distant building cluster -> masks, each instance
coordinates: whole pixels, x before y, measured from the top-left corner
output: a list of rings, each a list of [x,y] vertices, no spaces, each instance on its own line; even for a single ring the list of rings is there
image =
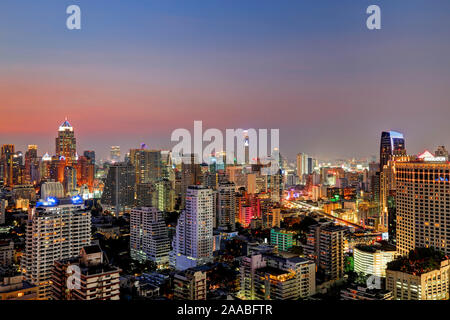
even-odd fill
[[[95,150],[86,150],[78,154],[74,127],[66,119],[57,130],[54,155],[39,154],[37,145],[29,145],[24,155],[11,144],[2,144],[0,156],[0,300],[118,300],[122,299],[231,300],[434,300],[449,299],[450,256],[450,166],[447,149],[440,145],[434,153],[427,151],[418,155],[407,155],[404,134],[394,131],[381,132],[379,157],[324,161],[300,152],[292,163],[280,154],[279,170],[266,174],[264,169],[269,165],[248,161],[248,144],[244,144],[246,155],[244,163],[220,161],[227,153],[216,149],[209,164],[197,162],[197,154],[183,154],[180,162],[173,159],[171,151],[152,149],[143,144],[122,154],[120,146],[111,146],[109,160],[97,159]]]

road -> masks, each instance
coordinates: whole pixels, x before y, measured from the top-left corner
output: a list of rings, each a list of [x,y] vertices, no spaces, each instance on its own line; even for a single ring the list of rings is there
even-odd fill
[[[318,207],[309,204],[305,202],[299,201],[292,201],[284,200],[288,203],[289,203],[291,208],[305,209],[315,213],[326,217],[334,220],[344,225],[360,229],[371,229],[370,227],[359,225],[331,215],[323,211]]]

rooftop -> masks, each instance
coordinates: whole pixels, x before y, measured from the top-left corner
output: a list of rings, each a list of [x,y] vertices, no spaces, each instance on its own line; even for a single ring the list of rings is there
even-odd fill
[[[408,256],[404,256],[400,257],[395,260],[388,263],[387,266],[387,270],[398,271],[414,275],[421,275],[441,268],[441,262],[448,260],[449,258],[443,254],[443,253],[432,248],[417,248],[409,252]]]

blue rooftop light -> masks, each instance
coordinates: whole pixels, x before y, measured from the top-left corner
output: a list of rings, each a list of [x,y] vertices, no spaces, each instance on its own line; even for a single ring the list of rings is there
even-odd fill
[[[48,197],[46,201],[46,206],[56,206],[59,202],[59,200],[57,198],[53,197]]]
[[[72,202],[72,204],[83,204],[84,202],[84,201],[80,195],[75,195],[77,196],[74,196],[71,198]]]

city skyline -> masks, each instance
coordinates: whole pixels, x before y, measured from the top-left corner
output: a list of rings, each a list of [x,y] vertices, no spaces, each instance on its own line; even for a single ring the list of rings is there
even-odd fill
[[[73,33],[65,29],[65,9],[68,3],[45,1],[28,4],[25,11],[18,1],[3,1],[0,5],[0,34],[5,44],[2,54],[0,83],[1,109],[7,116],[0,118],[0,144],[12,143],[25,153],[27,144],[38,144],[39,153],[53,152],[54,126],[67,116],[76,129],[79,150],[96,150],[100,158],[107,158],[110,146],[118,145],[125,151],[145,143],[151,148],[170,149],[170,133],[177,128],[192,129],[194,120],[203,120],[205,128],[280,128],[280,151],[292,161],[298,152],[304,152],[320,159],[367,157],[378,154],[378,135],[382,130],[402,131],[408,139],[407,152],[415,155],[426,149],[434,150],[438,145],[450,145],[450,129],[447,125],[449,93],[447,89],[450,46],[441,40],[448,37],[450,22],[444,15],[450,8],[449,2],[410,1],[406,4],[378,1],[383,10],[383,29],[372,33],[365,26],[365,9],[371,2],[325,1],[320,6],[290,1],[275,4],[269,1],[255,3],[213,2],[195,4],[130,1],[123,3],[77,1],[83,11],[83,29]],[[24,114],[34,120],[25,121]],[[440,114],[434,118],[426,114]]]

